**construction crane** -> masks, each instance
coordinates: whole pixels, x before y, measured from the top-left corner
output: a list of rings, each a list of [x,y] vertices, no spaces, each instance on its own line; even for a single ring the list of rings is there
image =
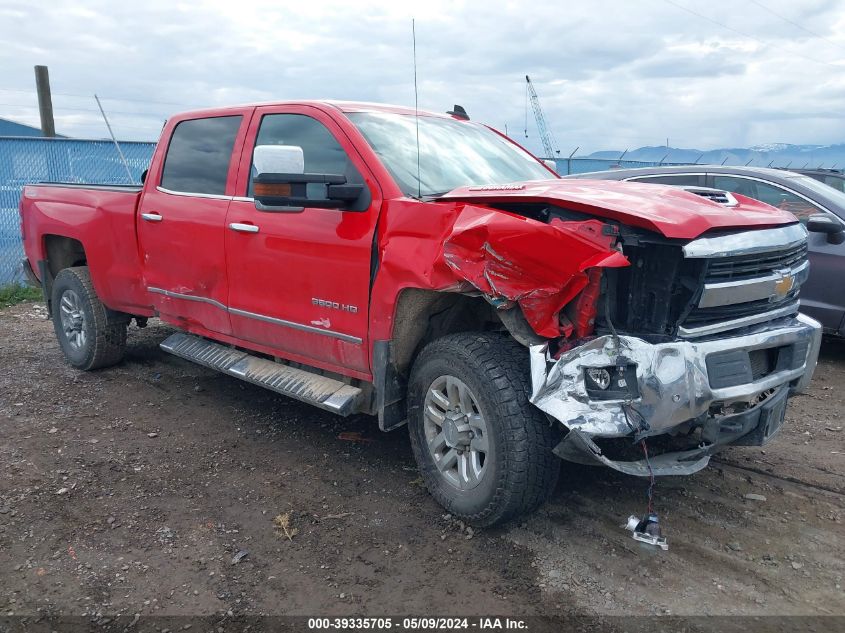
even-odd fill
[[[534,114],[539,134],[546,154],[544,158],[553,158],[560,153],[557,143],[551,131],[548,127],[540,104],[538,96],[528,75],[526,75],[526,108],[525,137],[528,138],[528,101],[530,101]]]

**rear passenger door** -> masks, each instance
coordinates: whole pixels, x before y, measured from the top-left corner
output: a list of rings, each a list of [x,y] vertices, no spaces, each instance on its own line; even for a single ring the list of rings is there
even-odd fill
[[[164,156],[154,164],[140,204],[136,221],[143,268],[144,283],[152,304],[164,319],[182,328],[202,334],[209,333],[230,334],[232,330],[226,306],[229,292],[224,245],[224,223],[235,185],[239,156],[248,122],[248,110],[218,116],[169,122],[162,139],[169,139]]]

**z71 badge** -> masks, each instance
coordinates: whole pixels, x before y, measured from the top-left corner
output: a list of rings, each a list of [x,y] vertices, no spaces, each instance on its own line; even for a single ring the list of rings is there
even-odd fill
[[[341,303],[329,300],[314,298],[312,298],[312,305],[334,309],[354,314],[358,312],[358,307],[353,305]]]

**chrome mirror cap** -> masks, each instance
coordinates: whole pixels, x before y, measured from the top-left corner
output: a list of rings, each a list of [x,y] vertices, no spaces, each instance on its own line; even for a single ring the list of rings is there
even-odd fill
[[[254,148],[253,155],[253,166],[256,175],[267,174],[304,174],[304,156],[302,148],[298,146],[278,145],[259,145]]]

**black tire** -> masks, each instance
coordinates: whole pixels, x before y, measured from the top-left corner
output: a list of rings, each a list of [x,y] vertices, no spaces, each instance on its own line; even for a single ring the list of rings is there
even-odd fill
[[[561,462],[552,452],[561,434],[541,412],[529,403],[530,383],[528,350],[508,336],[494,333],[461,333],[443,337],[428,344],[416,359],[411,374],[408,395],[408,415],[410,439],[414,455],[426,486],[434,498],[455,517],[481,527],[495,525],[536,509],[546,500],[556,484]],[[444,376],[455,377],[467,387],[485,422],[488,451],[483,460],[483,474],[472,489],[462,491],[440,472],[426,435],[426,423],[430,434],[438,430],[425,421],[426,398]],[[445,447],[444,456],[436,459],[445,464]]]
[[[127,335],[128,316],[111,311],[102,304],[93,287],[87,265],[63,269],[56,277],[52,287],[51,301],[54,329],[60,346],[69,364],[78,369],[91,370],[114,365],[123,358]],[[67,309],[72,305],[74,310]],[[70,321],[71,329],[67,327]]]

